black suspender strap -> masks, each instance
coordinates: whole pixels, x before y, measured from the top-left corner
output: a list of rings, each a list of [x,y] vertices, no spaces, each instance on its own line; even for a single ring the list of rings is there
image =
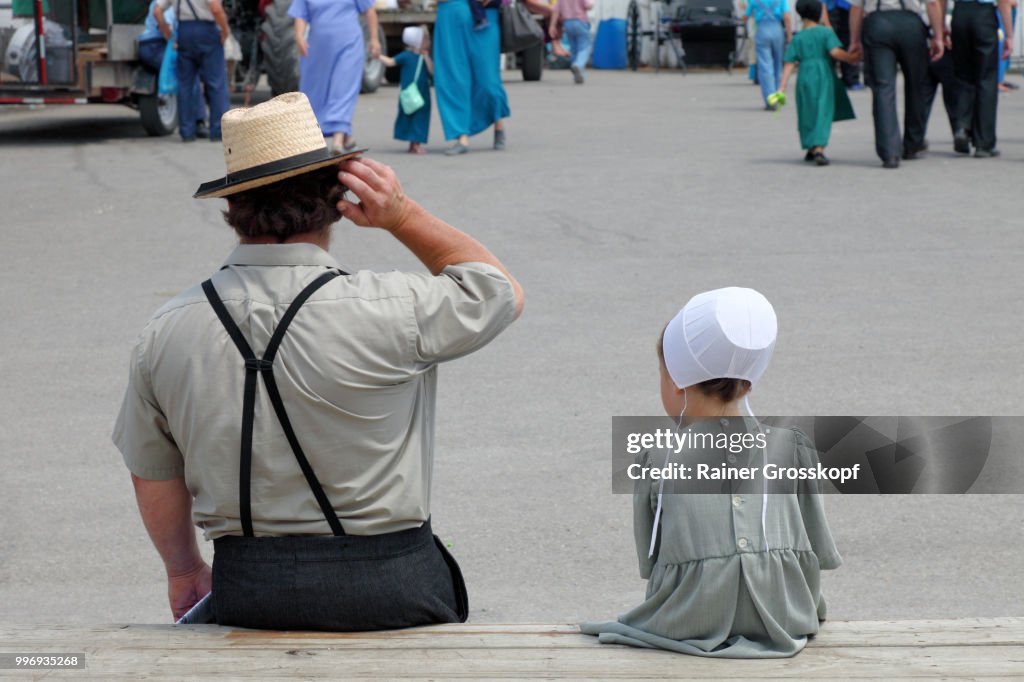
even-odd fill
[[[246,372],[243,399],[243,411],[241,435],[239,490],[241,524],[245,537],[253,537],[251,511],[251,482],[252,446],[257,373],[262,375],[268,396],[299,466],[334,535],[343,536],[345,532],[325,493],[301,447],[286,411],[273,372],[273,361],[289,325],[300,308],[313,293],[341,273],[329,270],[306,286],[289,306],[274,332],[262,358],[258,358],[222,302],[211,280],[203,281],[202,288],[207,298],[225,329],[244,359]]]

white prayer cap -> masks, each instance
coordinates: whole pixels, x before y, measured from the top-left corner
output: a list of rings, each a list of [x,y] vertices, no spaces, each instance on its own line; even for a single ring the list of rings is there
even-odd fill
[[[685,388],[707,380],[722,378],[744,379],[754,384],[762,376],[771,358],[777,335],[777,318],[772,305],[761,293],[749,288],[729,287],[701,293],[695,296],[678,312],[665,329],[662,348],[666,367],[676,387]]]
[[[405,45],[413,49],[420,49],[423,39],[423,28],[416,26],[411,26],[403,28],[402,40]]]

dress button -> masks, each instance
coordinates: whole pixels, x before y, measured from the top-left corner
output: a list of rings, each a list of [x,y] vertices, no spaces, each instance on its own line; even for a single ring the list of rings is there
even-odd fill
[[[736,456],[732,454],[727,455],[727,460],[729,464],[735,464],[737,460]]]
[[[748,543],[747,539],[745,538],[739,538],[737,543],[740,548],[742,549],[747,547]]]
[[[729,420],[725,418],[721,418],[720,421],[721,425],[724,426],[728,426],[729,424]]]
[[[743,501],[742,497],[738,496],[734,496],[732,499],[732,503],[734,507],[738,508],[742,505]]]

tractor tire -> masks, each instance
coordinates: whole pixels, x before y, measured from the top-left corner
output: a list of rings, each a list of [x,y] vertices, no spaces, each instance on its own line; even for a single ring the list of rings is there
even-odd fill
[[[263,58],[263,64],[273,96],[299,90],[299,55],[295,40],[294,21],[287,13],[292,0],[274,0],[266,7],[265,18],[261,27],[262,34],[261,47]]]
[[[372,57],[369,50],[370,43],[368,27],[362,18],[361,21],[366,51],[366,58],[360,93],[366,94],[375,92],[380,86],[385,77],[385,67],[382,62]],[[378,23],[378,40],[380,44],[382,55],[388,55],[386,37],[382,26]]]
[[[171,134],[176,130],[178,121],[178,114],[177,97],[172,95],[164,96],[154,94],[138,97],[138,106],[142,124],[148,135],[153,136],[166,136]]]

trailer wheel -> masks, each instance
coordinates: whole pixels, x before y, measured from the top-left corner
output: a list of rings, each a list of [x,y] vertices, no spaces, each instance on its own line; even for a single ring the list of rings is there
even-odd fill
[[[542,77],[542,70],[544,54],[544,43],[540,42],[535,46],[517,53],[517,58],[521,65],[522,76],[524,81],[540,81]]]
[[[366,48],[366,59],[361,88],[361,93],[373,93],[379,88],[385,76],[385,68],[382,62],[372,57],[370,53],[369,46],[370,42],[368,28],[363,20],[364,43]],[[388,54],[386,37],[382,26],[378,23],[378,38],[381,48],[381,53],[386,56]]]
[[[298,90],[299,86],[299,55],[295,40],[294,21],[287,13],[292,0],[274,0],[266,7],[265,18],[261,26],[262,36],[260,44],[263,55],[263,64],[273,96]]]
[[[177,97],[172,95],[160,96],[155,94],[138,97],[138,105],[142,124],[147,133],[151,136],[166,136],[172,134],[177,127],[178,115]]]

